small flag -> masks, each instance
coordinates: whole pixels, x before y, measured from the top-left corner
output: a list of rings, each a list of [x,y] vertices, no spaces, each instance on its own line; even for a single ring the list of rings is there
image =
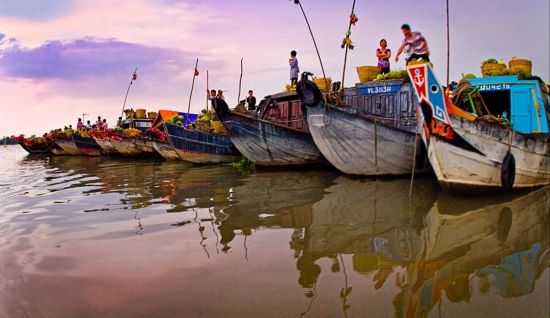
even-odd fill
[[[198,76],[199,74],[199,72],[196,67],[194,71],[194,76]]]

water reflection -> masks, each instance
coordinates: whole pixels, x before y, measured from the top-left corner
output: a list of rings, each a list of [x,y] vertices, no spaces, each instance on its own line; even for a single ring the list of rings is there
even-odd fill
[[[201,166],[158,160],[138,161],[124,158],[78,157],[30,157],[9,161],[11,168],[0,172],[0,233],[0,316],[16,316],[32,312],[40,316],[107,316],[115,311],[127,316],[181,315],[200,316],[384,316],[411,317],[436,316],[440,310],[465,317],[478,309],[493,310],[495,302],[512,311],[509,315],[541,316],[531,304],[545,304],[548,275],[549,188],[503,196],[463,198],[441,194],[432,178],[416,178],[409,198],[410,180],[354,178],[330,171],[263,171],[245,176],[230,166]],[[520,306],[506,300],[520,298]]]
[[[548,266],[549,191],[549,187],[530,192],[516,193],[507,197],[463,198],[441,194],[428,183],[416,182],[411,199],[407,197],[409,182],[402,180],[368,182],[341,177],[326,191],[330,193],[312,206],[312,223],[304,229],[296,229],[290,242],[299,257],[296,266],[300,274],[298,282],[304,289],[305,296],[313,303],[318,294],[316,285],[323,271],[317,263],[323,258],[331,261],[330,272],[342,272],[345,282],[340,291],[343,314],[353,305],[347,300],[355,287],[348,283],[346,268],[342,255],[350,254],[352,258],[352,269],[362,275],[372,276],[374,290],[380,289],[389,282],[396,287],[393,302],[396,317],[424,317],[440,303],[444,294],[450,302],[469,302],[474,287],[483,295],[495,288],[502,297],[519,297],[533,292],[536,281]],[[357,200],[358,195],[364,196],[364,200]]]

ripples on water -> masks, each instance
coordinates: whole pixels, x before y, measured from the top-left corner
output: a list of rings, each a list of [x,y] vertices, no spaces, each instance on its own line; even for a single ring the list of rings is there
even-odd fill
[[[80,156],[28,156],[16,145],[0,151],[0,316],[15,317],[149,316],[206,317],[246,316],[415,317],[429,316],[458,317],[510,317],[519,316],[548,317],[549,252],[549,188],[503,195],[466,198],[441,194],[432,178],[417,178],[409,198],[410,180],[353,178],[325,169],[298,171],[261,171],[246,176],[230,166],[202,166],[176,162]]]

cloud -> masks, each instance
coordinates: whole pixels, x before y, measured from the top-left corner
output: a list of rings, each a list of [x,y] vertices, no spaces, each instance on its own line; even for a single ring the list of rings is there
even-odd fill
[[[77,0],[30,0],[20,1],[16,0],[8,1],[10,0],[0,2],[0,17],[12,17],[35,21],[45,21],[57,18],[65,15],[71,12],[75,7]]]
[[[135,66],[144,65],[160,70],[165,70],[175,64],[185,63],[187,59],[185,52],[176,49],[152,47],[144,45],[119,41],[115,39],[100,39],[92,37],[66,41],[49,41],[38,47],[30,49],[12,48],[1,50],[2,57],[0,61],[0,72],[6,76],[11,77],[34,79],[50,79],[73,80],[84,77],[116,76],[121,71]]]

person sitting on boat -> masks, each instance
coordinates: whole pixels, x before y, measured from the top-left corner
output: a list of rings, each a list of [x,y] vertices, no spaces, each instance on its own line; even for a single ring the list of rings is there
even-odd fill
[[[90,129],[92,129],[93,128],[90,122],[90,120],[88,120],[87,123],[87,125],[83,127],[87,130]]]
[[[103,121],[101,127],[101,131],[107,131],[108,129],[108,122],[107,124],[106,119],[103,119]]]
[[[248,91],[249,95],[246,100],[247,105],[247,109],[252,111],[255,110],[256,106],[256,99],[253,95],[253,91],[251,90]]]
[[[413,60],[421,59],[428,62],[430,61],[429,58],[430,53],[429,51],[427,42],[420,32],[410,30],[410,26],[407,24],[402,24],[401,28],[405,36],[403,40],[402,44],[397,53],[395,60],[397,63],[399,56],[407,46],[411,54],[407,60],[406,58],[406,64]]]
[[[381,74],[385,74],[390,72],[390,63],[389,59],[391,56],[391,51],[387,46],[387,42],[385,39],[381,39],[380,42],[380,46],[381,47],[376,50],[376,55],[378,58],[378,62],[377,67],[381,70]]]
[[[103,122],[102,121],[101,116],[98,116],[98,120],[96,121],[95,126],[99,128],[102,127]]]
[[[122,117],[119,117],[117,121],[117,127],[122,127]]]
[[[218,96],[216,96],[216,91],[217,90],[213,89],[209,91],[207,88],[207,96],[208,100],[211,100],[211,105],[212,105],[211,109],[212,119],[214,121],[219,121],[219,119],[214,106],[215,101]],[[223,92],[222,93],[223,95]]]
[[[165,140],[165,136],[163,132],[155,127],[152,127],[146,131],[146,135],[150,138],[153,139],[157,139],[163,141]]]
[[[81,118],[78,118],[78,121],[76,126],[77,128],[77,130],[82,130],[82,129],[84,125]]]
[[[290,64],[290,75],[291,85],[296,85],[298,78],[299,69],[298,62],[297,57],[296,59],[297,52],[293,50],[293,51],[290,52],[289,66]]]

